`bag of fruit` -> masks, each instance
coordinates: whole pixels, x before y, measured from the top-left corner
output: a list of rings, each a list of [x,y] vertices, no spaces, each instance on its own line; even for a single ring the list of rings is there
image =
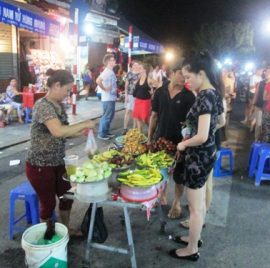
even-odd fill
[[[97,151],[97,144],[95,140],[94,133],[93,135],[93,131],[91,128],[88,133],[87,141],[86,144],[85,151],[90,157],[90,155],[94,155]]]

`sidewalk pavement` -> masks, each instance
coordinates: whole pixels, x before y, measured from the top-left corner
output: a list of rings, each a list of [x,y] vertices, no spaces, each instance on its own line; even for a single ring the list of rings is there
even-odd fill
[[[102,106],[100,102],[97,97],[89,97],[87,101],[83,99],[77,102],[77,115],[72,115],[72,110],[71,105],[67,111],[69,122],[71,124],[73,124],[91,119],[95,119],[102,116]],[[18,123],[13,123],[4,128],[0,128],[0,150],[9,147],[13,145],[19,144],[30,140],[30,128],[31,124],[26,124],[22,125]],[[116,102],[116,111],[124,110],[124,103]]]

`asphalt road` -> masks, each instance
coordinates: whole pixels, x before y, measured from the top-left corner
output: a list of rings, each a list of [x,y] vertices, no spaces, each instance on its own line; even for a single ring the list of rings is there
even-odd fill
[[[159,235],[159,218],[156,211],[151,213],[150,221],[146,220],[144,211],[133,209],[131,215],[132,230],[135,243],[135,249],[138,268],[159,268],[168,267],[173,268],[184,267],[191,268],[195,267],[202,268],[269,268],[270,259],[269,250],[270,243],[268,238],[270,234],[269,224],[270,212],[269,200],[270,196],[270,183],[265,182],[259,187],[254,187],[254,181],[247,177],[247,164],[250,145],[252,137],[247,129],[238,122],[243,119],[244,106],[238,103],[234,110],[229,131],[230,144],[234,152],[234,169],[233,176],[214,181],[214,194],[212,204],[206,219],[206,227],[202,231],[203,246],[200,250],[201,256],[197,263],[172,259],[166,254],[169,249],[180,247],[169,240],[169,235],[186,235],[187,231],[179,227],[179,219],[173,220],[168,219],[166,235]],[[22,181],[20,175],[13,180],[14,176],[24,174],[23,164],[15,167],[8,167],[9,160],[18,159],[24,160],[28,143],[4,150],[0,155],[1,172],[0,177],[0,197],[2,209],[0,211],[0,267],[7,268],[24,267],[24,254],[20,243],[21,235],[16,236],[12,242],[7,239],[8,209],[8,194],[11,187]],[[106,244],[126,248],[127,244],[125,229],[122,223],[123,211],[115,207],[104,207],[104,215],[109,234]],[[91,268],[130,268],[130,262],[128,257],[120,254],[110,253],[94,249],[91,255]],[[81,268],[85,250],[85,240],[73,239],[69,241],[68,251],[69,268]],[[72,209],[71,226],[79,227],[88,205],[75,201]],[[67,146],[68,151],[84,155],[85,138],[69,140]],[[117,114],[113,127],[113,132],[117,134],[121,133],[123,112]],[[174,184],[170,182],[168,193],[169,204],[171,204],[174,194]],[[98,141],[100,150],[104,150],[110,146],[110,142]],[[184,213],[182,219],[187,216],[187,211],[184,206],[186,202],[184,197],[182,204]],[[164,211],[166,215],[170,206],[165,206]]]

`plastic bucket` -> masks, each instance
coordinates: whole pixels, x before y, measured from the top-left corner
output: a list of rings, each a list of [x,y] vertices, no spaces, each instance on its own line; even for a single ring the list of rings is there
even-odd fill
[[[166,168],[162,168],[161,167],[160,172],[163,178],[163,180],[168,181],[169,179],[169,172],[167,166]]]
[[[67,268],[67,246],[69,239],[68,230],[65,225],[58,223],[55,224],[55,229],[57,234],[62,237],[60,240],[52,244],[46,245],[36,245],[37,241],[44,236],[46,229],[46,223],[41,223],[33,226],[27,229],[23,234],[21,243],[23,248],[25,252],[25,261],[26,267],[33,268],[51,268],[55,267],[60,268]]]

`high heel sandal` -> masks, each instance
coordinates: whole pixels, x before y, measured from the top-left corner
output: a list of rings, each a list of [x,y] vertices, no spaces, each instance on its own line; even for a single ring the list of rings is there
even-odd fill
[[[181,239],[181,236],[176,236],[172,238],[173,241],[179,244],[188,245],[188,242],[185,241]],[[202,247],[203,243],[203,240],[199,239],[198,242],[198,248]]]
[[[174,250],[171,250],[167,253],[172,257],[178,259],[180,259],[192,261],[197,261],[199,259],[200,255],[200,253],[199,252],[189,255],[185,256],[181,256],[177,255],[176,251],[178,250],[176,249],[172,249]]]

